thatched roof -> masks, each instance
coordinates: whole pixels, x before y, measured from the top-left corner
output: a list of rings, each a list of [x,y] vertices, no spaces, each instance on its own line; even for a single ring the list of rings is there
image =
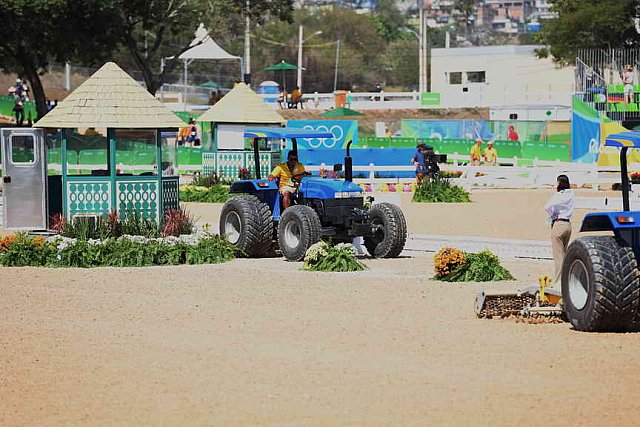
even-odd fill
[[[219,101],[201,116],[200,116],[197,121],[213,122],[236,123],[261,124],[281,124],[287,122],[277,112],[265,104],[265,102],[252,90],[245,83],[239,83]]]
[[[57,106],[35,124],[36,127],[57,128],[175,128],[185,126],[183,122],[172,112],[150,94],[137,82],[113,62],[109,62],[104,65]]]

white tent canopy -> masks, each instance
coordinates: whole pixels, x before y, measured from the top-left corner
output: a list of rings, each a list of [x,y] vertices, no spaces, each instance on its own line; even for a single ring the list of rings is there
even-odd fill
[[[192,61],[197,59],[206,60],[238,60],[240,67],[240,76],[242,79],[242,58],[230,54],[222,48],[209,36],[208,31],[201,22],[195,32],[195,37],[190,44],[191,48],[182,53],[178,58],[184,60],[184,103],[186,109],[187,99],[188,66]]]
[[[219,46],[209,35],[207,30],[202,23],[201,23],[195,33],[195,39],[190,43],[191,48],[182,53],[179,57],[179,59],[200,59],[223,60],[237,60],[241,58],[231,55]]]

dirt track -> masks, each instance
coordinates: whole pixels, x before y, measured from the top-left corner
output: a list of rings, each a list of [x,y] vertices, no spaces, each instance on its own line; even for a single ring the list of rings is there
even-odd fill
[[[429,281],[433,266],[431,256],[367,262],[371,271],[353,274],[316,274],[299,271],[299,265],[277,259],[239,260],[223,265],[168,268],[72,270],[0,269],[0,309],[3,315],[0,351],[3,379],[0,383],[0,425],[69,424],[176,424],[415,425],[496,425],[565,424],[636,425],[640,410],[637,387],[640,370],[640,335],[585,334],[572,331],[569,325],[527,325],[504,321],[477,320],[473,312],[473,296],[483,286],[476,284],[442,284]],[[520,261],[506,263],[520,282],[495,286],[511,288],[534,282],[536,276],[548,270],[550,262]]]
[[[409,252],[407,257],[395,260],[365,260],[370,270],[349,275],[300,272],[300,265],[279,259],[237,260],[223,265],[128,269],[61,270],[0,268],[0,425],[131,425],[429,425],[637,425],[640,414],[640,334],[588,334],[572,331],[569,324],[527,325],[505,320],[476,320],[473,309],[475,295],[485,284],[444,284],[428,280],[433,274],[432,254]],[[478,235],[489,233],[498,237],[547,238],[540,207],[549,192],[487,192],[477,193],[473,205],[425,206],[403,203],[411,233]],[[509,261],[505,264],[519,280],[487,287],[512,289],[536,283],[537,276],[552,271],[551,261]],[[216,223],[219,206],[192,205],[194,213]]]

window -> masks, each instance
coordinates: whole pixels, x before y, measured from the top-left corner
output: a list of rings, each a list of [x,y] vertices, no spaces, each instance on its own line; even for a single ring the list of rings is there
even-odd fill
[[[156,130],[152,129],[115,129],[114,134],[116,145],[115,161],[116,165],[116,175],[130,176],[133,175],[155,175],[158,173],[157,168],[157,153]]]
[[[467,74],[467,79],[468,83],[485,83],[486,81],[486,75],[485,71],[473,71],[465,73]]]
[[[35,163],[35,141],[33,136],[29,135],[11,135],[11,162],[14,164],[31,164]]]
[[[450,72],[449,75],[449,84],[452,85],[457,85],[462,84],[462,72]]]

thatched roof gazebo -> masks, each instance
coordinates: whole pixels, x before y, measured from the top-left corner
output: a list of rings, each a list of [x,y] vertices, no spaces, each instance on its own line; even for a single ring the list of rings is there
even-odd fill
[[[286,120],[264,102],[250,87],[243,83],[238,83],[235,87],[198,119],[202,122],[212,122],[212,145],[203,150],[203,172],[208,173],[213,172],[234,178],[238,177],[240,167],[253,171],[254,167],[253,151],[244,151],[245,145],[244,131],[247,127],[282,126],[286,124]],[[261,166],[265,171],[271,166],[272,153],[264,150],[260,155]]]
[[[83,216],[99,216],[116,210],[121,216],[133,211],[143,217],[160,221],[165,210],[178,207],[178,179],[175,169],[175,135],[178,128],[184,125],[180,119],[157,100],[115,63],[109,61],[34,126],[61,130],[61,145],[62,169],[60,190],[62,199],[62,212],[66,217]],[[77,157],[77,164],[72,160]]]

